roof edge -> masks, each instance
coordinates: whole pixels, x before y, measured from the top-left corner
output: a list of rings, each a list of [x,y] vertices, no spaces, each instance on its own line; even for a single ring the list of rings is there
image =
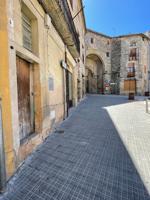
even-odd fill
[[[109,36],[99,32],[89,29],[88,28],[86,32],[90,32],[95,34],[100,35],[107,38],[112,39],[114,37]]]
[[[87,29],[87,32],[89,32],[105,37],[111,39],[128,37],[139,36],[143,37],[149,40],[150,40],[150,38],[146,35],[143,33],[139,33],[131,34],[121,35],[112,37],[99,32],[89,29]]]

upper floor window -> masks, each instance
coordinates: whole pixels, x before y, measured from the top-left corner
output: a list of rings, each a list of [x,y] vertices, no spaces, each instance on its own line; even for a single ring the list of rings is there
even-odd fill
[[[130,45],[131,47],[135,47],[136,46],[136,42],[134,41],[135,42],[131,42]]]
[[[129,63],[128,66],[127,73],[127,77],[135,77],[135,63]]]
[[[31,51],[32,51],[32,24],[30,19],[26,14],[22,12],[22,22],[23,38],[23,46],[27,49]]]
[[[135,48],[131,48],[133,49],[130,49],[129,57],[129,61],[135,60],[133,61],[137,60],[137,49]]]
[[[21,23],[22,27],[22,43],[23,47],[32,52],[36,55],[39,55],[39,48],[38,31],[38,22],[36,17],[30,9],[23,3],[22,4],[22,9],[21,11],[22,19]]]
[[[91,44],[95,43],[94,42],[94,38],[91,38]]]
[[[106,56],[109,57],[110,57],[110,53],[108,52],[106,52]]]

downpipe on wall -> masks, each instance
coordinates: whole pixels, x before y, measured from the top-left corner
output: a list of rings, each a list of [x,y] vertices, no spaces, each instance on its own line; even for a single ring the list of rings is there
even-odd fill
[[[1,98],[0,100],[0,193],[4,192],[6,185],[6,173],[5,162],[5,158],[4,143],[3,131],[2,122],[2,111]]]

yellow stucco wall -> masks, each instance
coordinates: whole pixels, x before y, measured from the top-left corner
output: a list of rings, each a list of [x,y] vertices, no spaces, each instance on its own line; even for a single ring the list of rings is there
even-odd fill
[[[6,2],[5,0],[1,0],[0,3],[0,14],[1,12],[0,19],[0,96],[2,99],[2,113],[3,127],[4,141],[6,160],[6,166],[7,176],[11,176],[14,171],[14,156],[13,147],[12,128],[11,108],[10,90],[9,75],[9,63],[8,46],[8,42],[7,25],[6,6]]]
[[[82,62],[82,55],[85,54],[83,46],[84,46],[84,27],[81,15],[76,20],[75,25],[80,33],[81,49],[82,49],[80,57],[81,57],[80,63],[77,64],[54,27],[52,23],[48,29],[45,25],[45,12],[37,0],[0,0],[0,9],[1,13],[0,18],[0,74],[0,97],[2,98],[3,116],[3,124],[5,144],[6,160],[7,174],[7,178],[11,176],[18,165],[23,160],[31,153],[36,146],[42,142],[45,137],[49,134],[52,127],[59,122],[62,121],[65,115],[65,106],[66,104],[64,96],[64,71],[60,63],[65,59],[65,51],[67,51],[67,56],[68,70],[72,73],[73,89],[73,102],[75,106],[77,102],[77,82],[79,71],[82,75],[84,66]],[[22,144],[20,144],[19,131],[18,102],[17,81],[16,56],[20,57],[31,63],[33,67],[34,108],[35,114],[35,130],[36,134]],[[33,44],[34,44],[32,53],[23,47],[22,32],[22,17],[21,10],[25,8],[29,9],[29,12],[34,20],[34,26],[32,30]],[[53,78],[54,84],[53,90],[49,90],[49,78]],[[77,2],[75,13],[80,7],[80,1]]]
[[[11,20],[11,24],[8,22],[8,39],[7,36],[7,24],[5,20],[5,32],[1,33],[3,40],[3,45],[5,42],[5,51],[0,48],[1,56],[6,64],[3,64],[4,71],[2,75],[0,72],[0,83],[2,83],[0,86],[1,97],[5,96],[3,92],[7,93],[4,100],[5,107],[9,110],[4,115],[5,121],[7,124],[7,135],[8,137],[6,145],[9,152],[13,149],[16,156],[17,165],[29,155],[37,145],[41,143],[45,137],[49,134],[53,125],[63,120],[64,116],[64,89],[63,70],[60,64],[62,60],[65,60],[65,48],[67,51],[67,59],[69,64],[69,68],[73,76],[74,83],[78,82],[76,76],[77,72],[76,63],[69,51],[66,48],[61,38],[52,24],[48,30],[45,26],[44,17],[45,19],[45,13],[41,6],[37,0],[22,0],[24,1],[16,0],[8,0],[9,9],[7,5],[7,18]],[[35,111],[35,128],[36,134],[31,138],[22,144],[20,146],[20,140],[18,132],[19,128],[18,111],[18,105],[16,65],[16,55],[26,60],[31,63],[34,69],[34,80],[33,80]],[[33,37],[36,41],[36,47],[32,53],[23,47],[22,36],[22,20],[21,9],[24,9],[25,5],[32,14],[34,19],[37,24],[36,30],[33,29]],[[15,166],[8,164],[12,162],[11,156],[9,153],[7,164],[9,173],[8,176],[11,176]],[[54,81],[54,89],[49,91],[49,78],[52,77]],[[73,92],[74,96],[77,100],[77,87],[75,85]],[[8,46],[12,45],[15,48],[12,50],[8,50]],[[16,75],[9,79],[9,73]],[[10,107],[10,102],[11,100],[12,109],[14,114],[11,113],[12,111]],[[12,120],[15,125],[12,125]]]

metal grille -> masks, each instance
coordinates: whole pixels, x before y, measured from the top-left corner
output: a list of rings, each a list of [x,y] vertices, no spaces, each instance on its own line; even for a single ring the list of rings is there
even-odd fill
[[[22,14],[22,21],[23,35],[23,46],[27,49],[31,51],[32,51],[32,30],[31,21],[23,12]]]

